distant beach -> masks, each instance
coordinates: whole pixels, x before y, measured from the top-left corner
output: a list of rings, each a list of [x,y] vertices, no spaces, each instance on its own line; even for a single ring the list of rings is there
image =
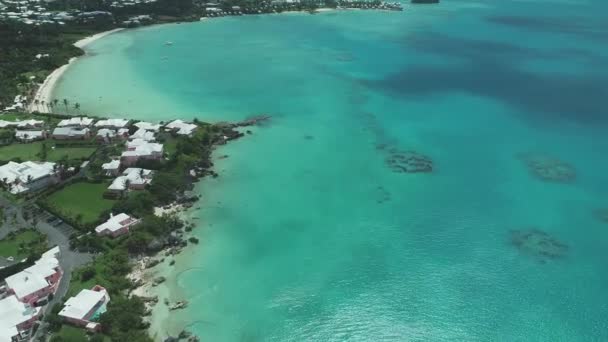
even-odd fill
[[[56,69],[50,74],[47,77],[38,89],[34,97],[34,100],[38,100],[38,103],[48,103],[52,101],[52,94],[55,86],[69,66],[72,63],[78,58],[76,57],[70,59],[68,63]],[[118,28],[106,31],[82,39],[72,44],[80,49],[84,49],[88,45],[99,39],[116,32],[123,30],[125,28]],[[36,106],[33,100],[27,110],[31,112],[35,110],[44,113],[49,113],[48,109],[45,107]]]

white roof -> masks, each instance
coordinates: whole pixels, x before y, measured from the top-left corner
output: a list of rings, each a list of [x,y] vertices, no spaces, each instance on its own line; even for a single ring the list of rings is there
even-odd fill
[[[88,126],[92,124],[94,120],[95,119],[83,117],[72,117],[74,118],[67,119],[60,121],[58,125],[59,127],[70,126]]]
[[[2,128],[10,126],[24,127],[41,125],[44,121],[30,119],[32,120],[12,121],[10,121],[0,120],[0,128]]]
[[[109,162],[102,164],[102,169],[107,170],[114,170],[119,168],[120,166],[120,161],[118,160],[113,160]]]
[[[134,124],[134,125],[140,129],[142,129],[152,131],[157,131],[160,129],[161,125],[159,124],[155,124],[148,122],[142,121]]]
[[[50,285],[45,278],[57,273],[56,268],[59,267],[59,263],[52,251],[56,250],[52,248],[52,250],[44,254],[35,264],[16,274],[8,277],[5,280],[8,288],[13,290],[15,294],[19,299],[40,290],[45,288]]]
[[[27,161],[19,164],[12,161],[4,165],[0,166],[0,181],[4,181],[5,178],[7,183],[13,183],[15,182],[20,183],[16,186],[12,186],[11,193],[17,193],[28,190],[26,186],[31,178],[32,182],[42,178],[54,174],[53,168],[56,163],[48,162],[37,162]]]
[[[25,322],[38,315],[40,308],[35,308],[19,301],[15,296],[12,295],[0,300],[0,341],[11,341],[11,338],[18,334],[17,325]]]
[[[154,153],[163,153],[163,145],[158,143],[154,143],[148,142],[142,139],[134,139],[134,140],[127,142],[127,148],[132,149],[134,148],[134,150],[126,151],[122,153],[122,156],[146,156],[151,155]]]
[[[120,128],[124,127],[128,124],[130,120],[124,119],[108,119],[106,120],[100,120],[96,123],[95,124],[96,127],[102,127],[104,126],[109,127]]]
[[[126,226],[137,220],[124,213],[122,213],[111,217],[104,223],[96,227],[95,229],[97,233],[101,233],[106,230],[113,232],[117,231]]]
[[[113,137],[116,135],[116,131],[111,129],[103,128],[104,129],[99,129],[97,133],[97,136],[106,137]]]
[[[79,292],[77,296],[69,298],[65,303],[63,309],[59,312],[59,316],[77,319],[84,319],[87,314],[101,301],[105,298],[107,294],[106,290],[96,291],[84,289]]]
[[[76,136],[83,136],[90,132],[89,128],[64,127],[56,127],[53,131],[53,135],[57,135]]]
[[[44,133],[44,131],[21,131],[17,130],[16,132],[15,130],[15,137],[19,138],[20,139],[32,139],[36,138],[43,137]]]
[[[129,137],[129,139],[134,139],[148,141],[154,141],[155,139],[154,135],[156,135],[151,131],[147,131],[146,129],[140,128]]]
[[[184,135],[190,135],[198,126],[194,124],[187,123],[181,120],[174,120],[166,125],[165,127],[171,129],[178,129],[177,134]]]
[[[123,175],[116,178],[107,189],[114,190],[126,190],[126,181],[128,181],[132,184],[142,185],[143,184],[149,184],[151,181],[152,170],[150,170],[139,168],[128,168],[124,170]]]

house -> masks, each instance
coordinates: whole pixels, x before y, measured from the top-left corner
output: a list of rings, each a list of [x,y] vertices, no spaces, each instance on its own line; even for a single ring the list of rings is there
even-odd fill
[[[30,191],[34,191],[45,187],[58,181],[57,174],[55,167],[55,163],[49,162],[38,162],[28,161],[21,163],[16,163],[11,161],[4,165],[0,166],[0,181],[6,185],[11,193],[16,194]]]
[[[98,235],[107,235],[112,237],[116,237],[128,233],[131,227],[135,226],[141,222],[141,220],[132,217],[124,213],[122,213],[115,216],[111,216],[106,222],[96,227],[95,230]]]
[[[128,138],[129,134],[129,129],[125,128],[120,128],[122,129],[118,129],[117,134],[120,138]]]
[[[112,138],[116,137],[116,131],[111,129],[104,128],[100,129],[99,129],[96,135],[96,139],[100,142],[107,143],[111,142]]]
[[[122,176],[118,177],[112,182],[108,188],[108,192],[115,194],[121,194],[128,189],[131,190],[143,190],[147,184],[151,184],[153,172],[154,171],[140,168],[128,168],[123,171]]]
[[[18,273],[8,277],[5,279],[8,295],[14,295],[19,301],[33,306],[39,301],[46,299],[49,294],[54,294],[62,277],[63,273],[57,258],[59,254],[59,248],[56,247],[42,255],[40,259],[33,265]]]
[[[134,140],[127,142],[127,150],[121,154],[121,164],[125,166],[132,166],[136,164],[138,160],[145,159],[160,160],[163,155],[163,145],[158,143],[154,143],[148,142],[142,139],[134,139]]]
[[[129,137],[129,139],[140,139],[146,141],[155,141],[155,133],[152,131],[148,131],[142,128],[140,128]]]
[[[161,125],[159,124],[153,124],[149,122],[141,121],[134,124],[138,129],[143,129],[147,131],[159,132]]]
[[[25,128],[32,128],[41,127],[44,122],[40,120],[36,120],[31,119],[31,120],[14,121],[10,121],[0,120],[0,128],[12,127]]]
[[[113,160],[109,162],[102,164],[102,169],[103,169],[106,176],[114,176],[118,175],[120,167],[120,160]]]
[[[90,128],[62,127],[58,127],[53,130],[52,137],[56,139],[67,140],[88,139],[90,136]]]
[[[15,138],[18,140],[25,142],[30,142],[38,140],[43,140],[47,137],[47,132],[43,130],[35,131],[22,131],[18,130],[16,131],[15,132]]]
[[[28,331],[39,318],[42,312],[42,308],[37,308],[18,300],[14,295],[11,295],[0,300],[0,341],[15,341],[20,340],[22,334]]]
[[[57,126],[60,127],[87,127],[91,125],[95,119],[83,117],[71,117],[73,118],[63,120],[59,122]]]
[[[191,135],[198,126],[194,124],[187,123],[181,120],[174,120],[166,125],[165,128],[169,130],[173,131],[180,135]]]
[[[131,120],[123,119],[109,119],[105,120],[100,120],[93,125],[98,128],[111,128],[118,129],[126,127],[130,121]]]
[[[106,307],[110,300],[109,294],[106,289],[96,284],[91,290],[85,289],[82,290],[74,297],[69,298],[62,309],[58,314],[61,317],[67,322],[78,327],[83,327],[92,332],[96,332],[100,330],[100,325],[97,321],[100,315],[106,311]]]

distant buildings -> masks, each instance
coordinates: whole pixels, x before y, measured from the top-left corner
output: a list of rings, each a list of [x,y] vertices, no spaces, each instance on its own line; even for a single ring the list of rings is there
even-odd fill
[[[53,130],[52,135],[53,139],[66,140],[81,140],[90,138],[91,132],[89,128],[71,127],[58,127]]]
[[[164,149],[162,144],[149,142],[142,139],[134,139],[134,140],[127,142],[127,150],[121,154],[121,164],[125,166],[132,166],[136,164],[138,160],[144,159],[151,160],[159,160],[162,158]]]
[[[71,117],[73,118],[62,120],[60,121],[57,126],[60,127],[67,127],[71,126],[76,127],[84,127],[91,126],[93,123],[94,119],[85,117]]]
[[[49,162],[38,162],[28,161],[21,163],[17,163],[10,161],[7,164],[0,166],[0,180],[8,189],[11,193],[16,194],[40,189],[57,182],[55,163]]]
[[[41,308],[37,308],[25,303],[19,301],[15,296],[12,295],[0,300],[0,341],[16,341],[20,339],[22,335],[28,335],[24,332],[27,332],[39,318],[42,312]]]
[[[174,120],[166,125],[165,128],[171,131],[173,131],[180,135],[185,135],[189,136],[195,131],[198,126],[194,124],[188,123],[181,120]]]
[[[113,237],[117,237],[124,234],[128,233],[130,229],[140,223],[140,220],[132,217],[124,213],[122,213],[111,217],[104,223],[96,227],[95,230],[98,235],[104,235]]]
[[[47,136],[47,132],[43,130],[22,131],[18,130],[16,131],[15,132],[15,138],[20,141],[25,142],[32,142],[38,140],[42,140],[46,138]]]
[[[103,169],[105,175],[108,176],[117,176],[119,172],[120,166],[120,160],[113,160],[109,162],[102,164],[102,171]]]
[[[108,119],[106,120],[100,120],[96,122],[94,126],[98,128],[109,128],[118,129],[126,127],[129,124],[130,120],[124,119]]]
[[[57,314],[61,317],[68,323],[76,326],[85,328],[92,332],[96,332],[100,330],[100,325],[97,321],[100,315],[106,311],[106,307],[110,300],[109,294],[106,289],[98,285],[97,285],[90,290],[86,289],[81,290],[77,296],[69,298],[65,303],[64,308]]]
[[[128,168],[123,172],[122,176],[117,177],[110,185],[107,191],[116,195],[122,194],[125,190],[143,190],[147,184],[151,184],[153,172],[154,171],[145,169],[137,168]]]

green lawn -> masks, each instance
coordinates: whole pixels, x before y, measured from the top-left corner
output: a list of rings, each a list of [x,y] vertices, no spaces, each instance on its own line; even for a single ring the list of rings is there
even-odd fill
[[[0,256],[5,257],[13,256],[16,260],[25,258],[32,252],[44,252],[47,246],[46,239],[40,232],[32,229],[22,230],[13,236],[9,235],[0,241]]]
[[[61,328],[58,332],[54,334],[52,340],[50,341],[57,340],[64,342],[80,342],[87,341],[88,337],[84,329],[75,327],[67,324],[63,324]]]
[[[103,194],[109,185],[109,182],[95,183],[79,182],[70,185],[52,194],[45,199],[46,204],[53,208],[64,217],[68,217],[74,220],[80,215],[82,219],[82,224],[95,223],[103,212],[111,209],[116,201],[103,198]]]
[[[24,161],[32,160],[36,161],[41,160],[41,155],[43,140],[30,143],[14,143],[10,145],[0,147],[0,160],[8,161],[14,158],[20,158]],[[55,147],[53,150],[54,143],[53,139],[46,141],[47,149],[47,156],[46,160],[51,161],[57,161],[66,155],[69,160],[80,159],[87,159],[98,148],[94,147]]]

